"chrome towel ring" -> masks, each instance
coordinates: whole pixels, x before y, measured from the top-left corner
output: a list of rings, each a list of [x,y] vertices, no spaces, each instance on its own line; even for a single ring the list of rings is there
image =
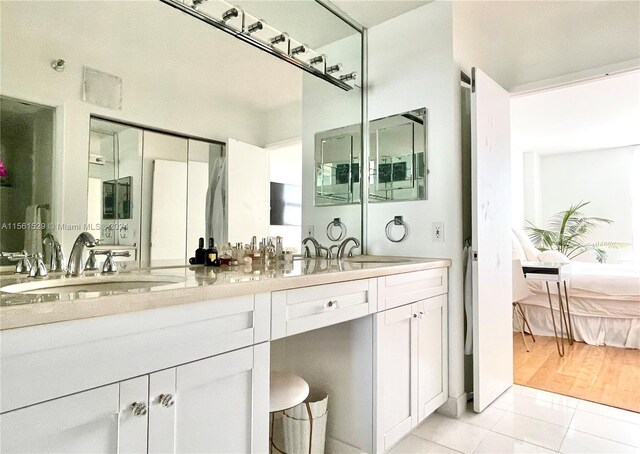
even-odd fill
[[[334,241],[342,241],[346,237],[347,231],[346,225],[342,222],[340,218],[334,218],[327,226],[326,233],[329,240]],[[336,236],[334,233],[334,227],[339,227],[339,234]]]
[[[392,220],[387,223],[385,229],[385,234],[388,240],[392,242],[397,243],[402,242],[408,236],[409,232],[409,228],[406,222],[404,221],[402,216],[395,216]],[[392,235],[393,226],[402,226],[403,230],[402,236],[399,238],[394,238]]]

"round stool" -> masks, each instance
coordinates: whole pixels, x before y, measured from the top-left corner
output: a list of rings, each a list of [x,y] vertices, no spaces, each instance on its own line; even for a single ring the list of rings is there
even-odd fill
[[[276,446],[273,439],[274,421],[274,412],[281,412],[296,406],[303,402],[305,403],[310,423],[309,448],[309,453],[311,453],[311,445],[313,429],[313,424],[310,406],[306,400],[309,394],[309,386],[307,382],[299,376],[289,373],[272,371],[270,375],[270,390],[269,407],[271,422],[271,426],[270,445],[277,451],[281,453],[286,454]]]

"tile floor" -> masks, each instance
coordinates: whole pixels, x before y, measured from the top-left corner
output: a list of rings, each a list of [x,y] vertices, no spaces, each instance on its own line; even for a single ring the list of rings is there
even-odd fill
[[[465,414],[459,419],[451,419],[436,413],[427,418],[423,423],[391,450],[392,454],[420,454],[429,453],[460,454],[482,453],[491,454],[514,453],[548,453],[559,452],[564,454],[611,453],[640,453],[640,414],[531,388],[514,385],[481,414],[474,413],[470,403]]]

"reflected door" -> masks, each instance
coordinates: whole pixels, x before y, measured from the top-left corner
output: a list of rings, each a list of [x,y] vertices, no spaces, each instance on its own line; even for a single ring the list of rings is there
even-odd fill
[[[477,258],[472,265],[473,285],[473,352],[474,374],[474,411],[481,412],[513,383],[512,307],[511,302],[511,239],[510,130],[510,94],[477,68],[472,68],[473,86],[471,98],[472,160],[472,246]]]
[[[187,160],[188,150],[187,139],[170,135],[147,131],[144,131],[143,154],[143,205],[142,227],[144,235],[141,240],[141,265],[146,266],[185,265],[187,258],[186,244],[187,220]]]

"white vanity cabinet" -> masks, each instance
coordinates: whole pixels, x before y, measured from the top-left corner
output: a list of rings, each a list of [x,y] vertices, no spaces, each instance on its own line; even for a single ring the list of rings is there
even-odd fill
[[[1,453],[42,453],[46,452],[83,453],[205,453],[268,452],[268,399],[269,353],[268,342],[238,350],[118,383],[56,399],[0,415],[0,430],[2,434]]]
[[[376,452],[385,452],[400,440],[425,418],[446,401],[448,392],[447,383],[447,295],[443,294],[380,312],[375,315],[374,333],[375,345],[375,383],[374,387],[375,413],[375,436]]]
[[[0,331],[2,411],[0,415],[0,452],[157,453],[186,452],[268,452],[268,411],[270,294],[255,294],[83,320]]]

